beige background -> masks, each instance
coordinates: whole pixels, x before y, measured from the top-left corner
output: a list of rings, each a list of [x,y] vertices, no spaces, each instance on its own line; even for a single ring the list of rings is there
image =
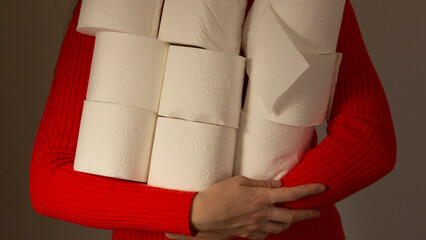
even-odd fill
[[[337,204],[341,214],[347,237],[352,240],[403,239],[426,239],[426,126],[426,76],[425,72],[426,56],[425,48],[426,38],[426,0],[352,0],[366,45],[386,92],[393,116],[398,142],[398,159],[394,171],[373,185],[362,190]],[[0,239],[110,239],[111,231],[88,228],[39,215],[33,210],[30,203],[28,183],[30,156],[38,125],[41,118],[48,95],[64,31],[63,12],[54,6],[58,4],[69,4],[70,0],[51,0],[37,1],[13,0],[7,1],[1,0],[0,15],[1,36],[0,41],[1,117],[0,182],[1,192],[0,205],[1,221]],[[323,126],[319,132],[324,134]]]

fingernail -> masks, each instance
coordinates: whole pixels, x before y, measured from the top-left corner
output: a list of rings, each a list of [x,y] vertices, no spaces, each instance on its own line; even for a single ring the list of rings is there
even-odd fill
[[[326,187],[323,185],[321,185],[318,189],[318,191],[322,192],[325,191]]]

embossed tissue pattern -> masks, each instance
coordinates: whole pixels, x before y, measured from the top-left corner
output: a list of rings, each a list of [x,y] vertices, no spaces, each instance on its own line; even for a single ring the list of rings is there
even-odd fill
[[[135,34],[150,37],[157,38],[160,17],[163,0],[83,0],[77,28],[77,31],[94,36],[98,31],[115,31]]]
[[[148,185],[165,188],[189,191],[198,191],[203,190],[213,184],[232,177],[233,164],[237,133],[235,129],[231,128],[177,119],[158,117],[156,131],[153,146],[151,161],[148,179]]]
[[[281,123],[290,124],[296,126],[309,126],[321,124],[329,115],[332,98],[334,90],[335,78],[331,71],[321,71],[319,77],[312,74],[312,67],[304,69],[301,57],[306,60],[306,54],[334,54],[337,42],[345,0],[257,0],[253,5],[244,24],[243,35],[243,49],[247,56],[247,72],[250,78],[250,86],[247,91],[245,111]],[[338,71],[339,64],[336,64],[334,71]],[[294,53],[304,53],[305,57]],[[307,79],[306,75],[310,75],[311,79]],[[326,97],[329,104],[324,103]],[[320,82],[329,85],[319,85]],[[291,56],[288,52],[293,52]],[[329,65],[324,69],[329,69]]]
[[[266,8],[259,20],[255,22],[249,22],[244,27],[247,33],[246,38],[243,43],[243,48],[247,58],[247,72],[250,81],[261,98],[263,104],[268,113],[272,112],[274,106],[277,100],[297,79],[309,66],[301,53],[297,49],[290,40],[287,35],[278,24],[270,8]],[[248,17],[255,17],[252,13]],[[263,7],[260,4],[255,6]]]
[[[156,120],[156,114],[145,110],[108,103],[95,102],[85,101],[84,104],[77,145],[74,168],[77,171],[143,182],[147,181],[150,154],[155,126]]]
[[[346,0],[271,0],[272,9],[274,10],[279,17],[278,19],[281,25],[297,48],[300,51],[304,53],[335,53],[343,12],[343,10]]]
[[[170,46],[164,78],[159,110],[159,115],[169,117],[181,118],[192,121],[196,121],[238,128],[240,110],[245,66],[245,59],[237,55],[200,49],[174,46]]]
[[[96,37],[91,69],[87,93],[87,99],[92,100],[115,103],[144,109],[156,112],[158,111],[161,89],[166,61],[168,48],[168,44],[158,40],[130,34],[110,32],[99,32]]]
[[[337,54],[314,55],[304,55],[310,66],[278,100],[273,112],[269,113],[265,108],[260,97],[253,87],[250,81],[248,85],[246,99],[244,105],[244,111],[275,122],[295,126],[313,126],[320,125],[326,119],[327,108],[329,104],[330,93],[333,82],[335,71]]]
[[[232,53],[239,54],[241,41],[241,30],[244,19],[247,0],[165,0],[158,38],[167,42],[202,47],[208,49]]]
[[[278,180],[292,170],[296,164],[300,161],[308,149],[310,145],[314,129],[314,127],[296,127],[272,122],[247,113],[242,111],[240,119],[240,128],[238,132],[238,136],[233,175],[243,175],[250,178],[267,180],[274,179]]]

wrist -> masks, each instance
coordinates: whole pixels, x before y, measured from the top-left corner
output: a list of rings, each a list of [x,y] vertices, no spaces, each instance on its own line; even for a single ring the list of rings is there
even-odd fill
[[[199,229],[195,226],[194,221],[194,209],[196,205],[195,203],[198,198],[199,194],[198,191],[194,196],[191,202],[191,205],[189,215],[189,225],[191,233],[191,235],[195,236],[199,231]]]

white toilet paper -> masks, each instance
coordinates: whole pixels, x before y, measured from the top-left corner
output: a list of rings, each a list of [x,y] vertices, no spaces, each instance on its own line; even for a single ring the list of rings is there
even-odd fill
[[[74,165],[74,170],[87,173],[142,182],[146,182],[147,178],[152,144],[156,120],[156,114],[145,110],[107,103],[85,101],[80,126]]]
[[[289,126],[272,122],[246,113],[242,110],[241,115],[241,120],[235,156],[235,161],[233,175],[242,175],[251,178],[261,180],[278,180],[294,168],[308,150],[310,146],[313,134],[314,127],[299,127]]]
[[[274,107],[274,111],[269,113],[264,106],[261,99],[252,84],[250,78],[244,105],[244,111],[275,122],[295,126],[314,126],[322,124],[325,120],[329,103],[331,89],[335,73],[337,54],[327,54],[323,55],[304,55],[310,66],[294,83],[284,94],[279,97]]]
[[[86,96],[87,100],[92,100],[115,103],[128,106],[136,107],[156,112],[158,111],[162,83],[167,56],[168,44],[158,40],[131,34],[112,32],[98,32],[96,37],[87,94]]]
[[[208,50],[176,46],[170,46],[164,78],[159,110],[159,115],[164,116],[177,118],[238,128],[239,114],[241,107],[242,90],[243,86],[245,65],[245,59],[239,55]]]
[[[346,0],[270,0],[274,12],[279,16],[280,24],[287,33],[291,40],[302,53],[334,53],[336,49],[344,7]]]
[[[100,31],[113,31],[129,33],[156,38],[158,32],[159,22],[163,0],[83,0],[82,2],[77,29],[78,32],[93,36]]]
[[[296,80],[309,66],[303,56],[291,42],[286,33],[278,23],[269,5],[269,1],[256,0],[251,9],[244,26],[245,37],[243,39],[243,49],[247,58],[247,73],[266,110],[271,113],[277,100]]]
[[[247,0],[165,0],[158,38],[164,41],[171,43],[186,45],[196,46],[208,49],[232,53],[239,54],[241,41],[241,30],[244,19]]]
[[[243,25],[242,34],[242,40],[245,41],[247,40],[247,33],[254,29],[257,23],[259,22],[267,8],[270,7],[270,0],[255,0],[257,1],[253,1],[253,3],[247,15]]]
[[[232,177],[233,163],[237,134],[235,129],[231,128],[176,119],[159,117],[157,122],[148,180],[148,185],[165,188],[187,191],[202,191],[211,185],[226,179]]]
[[[335,86],[337,82],[338,78],[338,75],[342,58],[342,53],[337,53],[336,59],[336,63],[334,71],[333,79],[330,93],[329,102],[326,116],[326,120],[329,122],[331,113],[333,101],[334,100]]]

